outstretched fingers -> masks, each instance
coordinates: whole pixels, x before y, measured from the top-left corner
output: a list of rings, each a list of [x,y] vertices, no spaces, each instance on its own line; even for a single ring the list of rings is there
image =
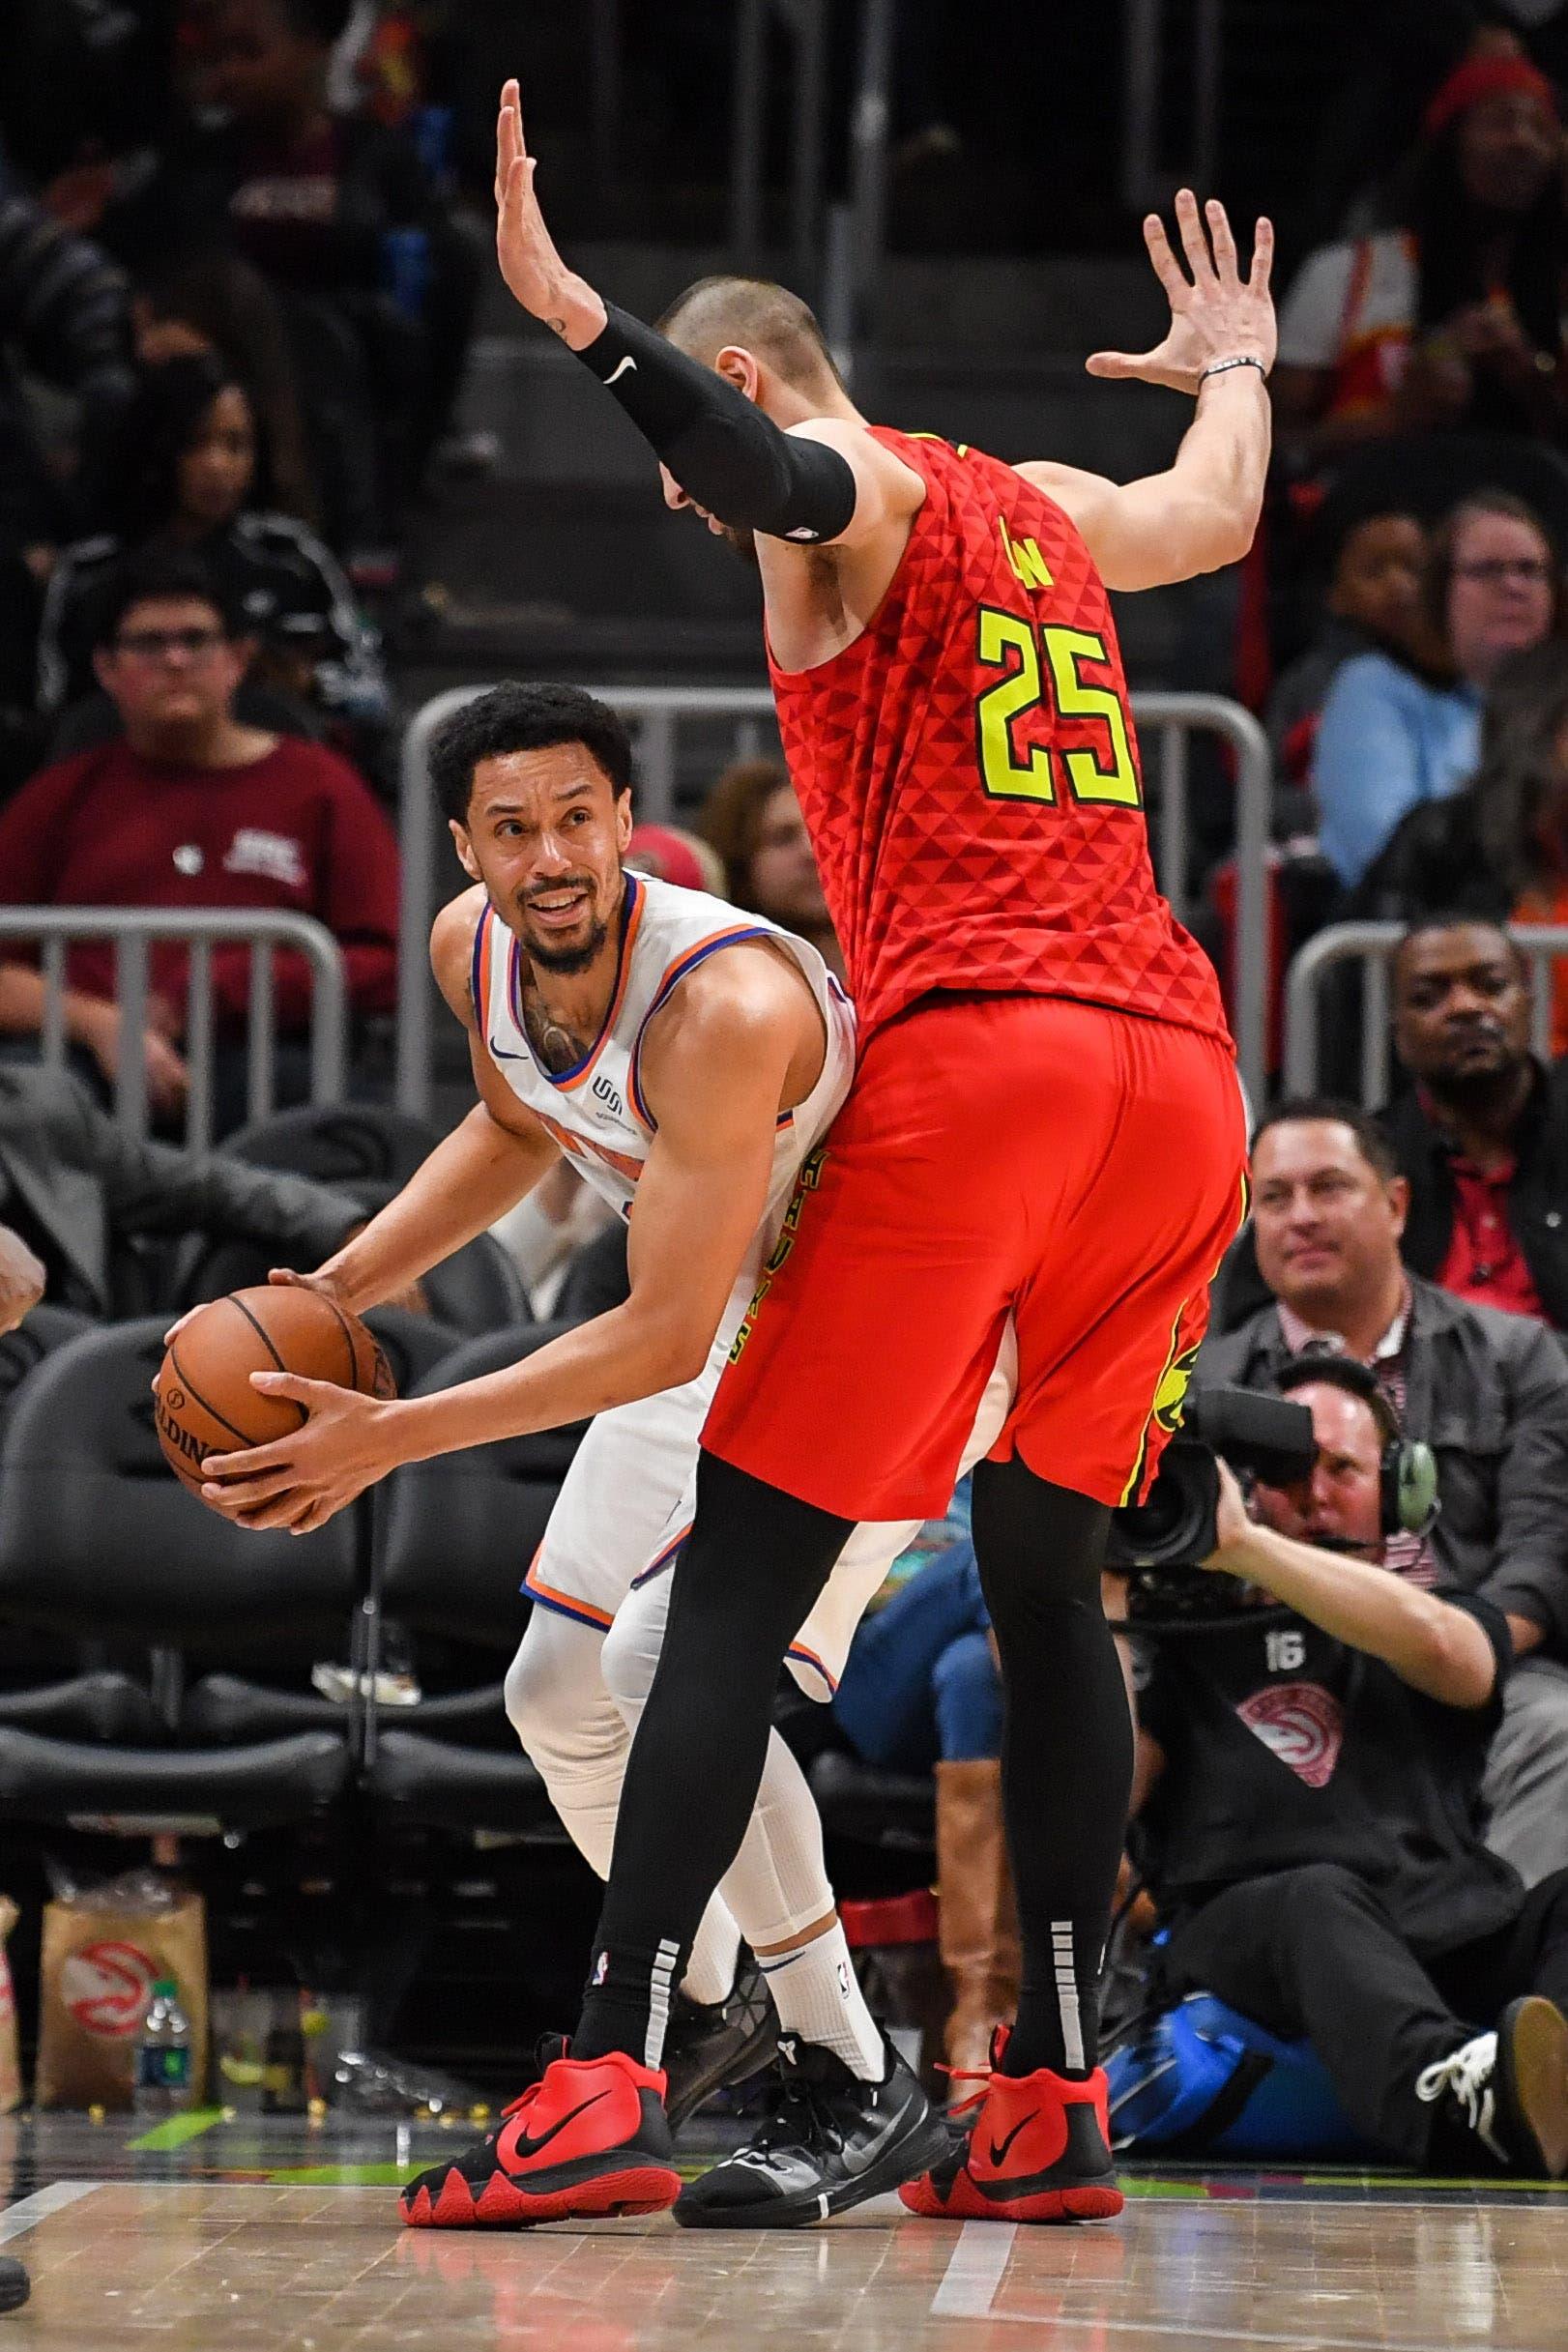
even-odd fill
[[[1145,219],[1144,230],[1147,247],[1152,266],[1174,310],[1180,307],[1191,290],[1187,280],[1173,253],[1163,222],[1157,214],[1150,214]]]
[[[1218,199],[1208,199],[1205,209],[1216,274],[1222,282],[1233,284],[1239,282],[1239,271],[1236,248],[1224,205]]]
[[[1248,283],[1251,289],[1259,295],[1266,294],[1269,283],[1274,246],[1273,224],[1267,217],[1260,217],[1256,224],[1253,258]]]
[[[1195,285],[1201,286],[1214,279],[1216,272],[1205,236],[1197,198],[1191,189],[1183,189],[1176,193],[1175,208],[1183,249]]]

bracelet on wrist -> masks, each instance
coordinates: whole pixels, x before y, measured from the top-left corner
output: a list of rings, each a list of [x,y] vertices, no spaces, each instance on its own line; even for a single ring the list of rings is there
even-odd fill
[[[1252,367],[1257,369],[1261,377],[1266,381],[1267,369],[1262,359],[1254,355],[1238,355],[1218,360],[1209,363],[1200,370],[1200,384],[1218,374],[1243,367]]]

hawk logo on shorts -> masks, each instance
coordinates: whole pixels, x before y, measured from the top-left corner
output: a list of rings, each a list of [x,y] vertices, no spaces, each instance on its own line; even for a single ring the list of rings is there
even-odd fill
[[[1181,1425],[1186,1398],[1199,1349],[1196,1343],[1177,1355],[1165,1372],[1156,1393],[1152,1415],[1155,1424],[1168,1435],[1174,1435]]]
[[[1270,1687],[1256,1693],[1236,1709],[1240,1720],[1271,1752],[1310,1787],[1322,1788],[1333,1777],[1343,1744],[1343,1715],[1338,1700],[1319,1684],[1298,1682]]]

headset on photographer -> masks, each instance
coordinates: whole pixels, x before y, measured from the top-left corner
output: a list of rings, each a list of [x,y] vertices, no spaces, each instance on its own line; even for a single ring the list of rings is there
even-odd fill
[[[1424,1536],[1431,1531],[1439,1512],[1437,1465],[1432,1449],[1425,1443],[1406,1438],[1396,1411],[1373,1371],[1355,1358],[1337,1352],[1309,1350],[1288,1360],[1276,1373],[1273,1384],[1283,1396],[1317,1381],[1336,1385],[1367,1404],[1379,1427],[1381,1443],[1379,1477],[1380,1531],[1385,1538],[1401,1533]]]

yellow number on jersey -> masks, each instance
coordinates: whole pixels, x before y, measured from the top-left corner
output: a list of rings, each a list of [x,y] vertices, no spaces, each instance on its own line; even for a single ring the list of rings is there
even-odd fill
[[[1047,700],[1033,624],[1017,615],[982,605],[978,618],[978,659],[983,666],[1005,669],[1006,676],[976,697],[977,746],[984,788],[991,797],[1032,799],[1049,804],[1057,799],[1056,755],[1049,747],[1035,744],[1022,762],[1015,755],[1011,724],[1025,711]],[[1082,745],[1060,752],[1069,793],[1081,803],[1141,806],[1142,795],[1123,702],[1114,688],[1086,682],[1080,664],[1109,658],[1102,636],[1056,624],[1039,628],[1056,712],[1060,717],[1098,720],[1106,729],[1106,757]]]
[[[1007,668],[1008,676],[977,697],[976,713],[980,765],[986,792],[993,797],[1021,798],[1054,801],[1056,795],[1050,749],[1035,745],[1022,764],[1015,759],[1011,732],[1013,718],[1041,702],[1042,678],[1032,624],[1022,617],[983,605],[979,612],[978,657],[983,666]]]
[[[1061,754],[1071,792],[1080,802],[1141,805],[1140,784],[1121,699],[1112,687],[1090,685],[1083,678],[1078,664],[1086,660],[1104,662],[1108,656],[1103,636],[1064,626],[1045,626],[1041,633],[1055,691],[1057,710],[1061,716],[1099,719],[1108,732],[1109,765],[1103,765],[1093,750],[1086,748],[1065,749]]]

